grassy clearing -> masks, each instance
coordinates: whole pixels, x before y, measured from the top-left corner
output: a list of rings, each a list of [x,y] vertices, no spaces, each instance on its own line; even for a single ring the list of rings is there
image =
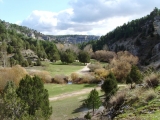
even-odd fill
[[[44,85],[47,90],[48,90],[50,98],[51,97],[53,97],[60,94],[63,94],[71,92],[77,91],[88,88],[93,88],[97,86],[96,84],[69,84],[71,85],[67,84],[62,85],[64,84],[46,84]]]
[[[73,118],[81,116],[84,116],[85,113],[81,111],[85,109],[86,108],[82,108],[81,106],[83,102],[84,99],[86,99],[89,93],[87,93],[85,94],[79,95],[66,98],[55,101],[51,101],[50,104],[53,108],[53,113],[50,119],[53,120],[68,120],[69,118]],[[52,84],[44,84],[45,88],[48,90],[50,98],[58,95],[72,92],[79,91],[83,89],[89,88],[93,88],[97,86],[94,84],[74,84],[68,85]],[[100,94],[98,95],[102,95],[103,93],[99,91]]]
[[[45,70],[49,72],[50,72],[51,76],[55,77],[53,76],[58,75],[62,74],[65,75],[70,75],[70,74],[83,68],[84,67],[83,64],[79,63],[75,63],[77,62],[70,64],[63,64],[59,61],[55,63],[43,62],[42,63],[44,67],[44,71]]]
[[[50,104],[53,108],[53,113],[50,119],[53,120],[66,120],[77,117],[83,117],[85,113],[85,111],[83,111],[88,109],[81,107],[82,104],[84,99],[86,99],[89,93],[87,93],[85,94],[76,96],[63,99],[64,100],[59,100],[51,102],[50,103]],[[101,94],[103,93],[99,92],[101,96]]]
[[[50,103],[53,108],[53,113],[51,117],[51,120],[69,120],[67,119],[77,117],[79,116],[83,113],[79,111],[76,111],[76,109],[80,107],[82,105],[83,101],[87,96],[88,94],[83,95],[85,94],[73,97],[67,98],[62,100],[54,101]]]

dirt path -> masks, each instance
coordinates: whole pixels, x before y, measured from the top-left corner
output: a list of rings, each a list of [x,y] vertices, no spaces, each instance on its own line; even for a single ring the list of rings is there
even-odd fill
[[[95,88],[86,88],[88,89],[84,89],[80,91],[77,91],[69,93],[61,94],[57,96],[53,97],[50,97],[49,99],[50,101],[54,101],[63,99],[71,97],[80,95],[88,93],[93,89]],[[97,87],[99,86],[95,87],[97,91],[98,90],[101,90],[101,87]],[[118,87],[126,87],[126,85],[118,85]]]
[[[90,69],[89,70],[88,65],[91,63],[87,63],[87,65],[83,68],[82,69],[77,71],[76,73],[81,74],[88,74],[88,73]]]
[[[77,91],[69,93],[61,94],[57,96],[49,98],[50,101],[54,101],[62,99],[71,97],[80,95],[88,93],[93,89],[95,88],[86,88],[88,89],[84,89],[80,91]],[[96,90],[100,90],[100,87],[96,87]]]

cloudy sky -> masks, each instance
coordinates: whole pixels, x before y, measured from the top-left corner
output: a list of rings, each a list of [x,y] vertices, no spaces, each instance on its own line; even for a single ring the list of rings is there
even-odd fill
[[[118,26],[122,25],[134,19],[140,18],[148,14],[156,7],[160,9],[160,0],[0,0],[0,19],[10,23],[14,23],[28,27],[36,30],[45,34],[57,35],[72,34],[78,34],[83,35],[81,34],[94,35],[104,35]]]

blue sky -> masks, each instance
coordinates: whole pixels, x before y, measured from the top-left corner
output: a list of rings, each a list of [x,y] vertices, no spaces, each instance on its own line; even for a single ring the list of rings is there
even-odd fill
[[[64,9],[69,8],[69,3],[68,5],[69,0],[0,0],[1,1],[0,4],[0,19],[4,20],[8,22],[15,23],[18,21],[22,21],[23,20],[35,10],[48,11],[57,12]]]
[[[0,0],[0,19],[10,23],[14,23],[28,27],[36,30],[45,34],[57,35],[72,34],[104,35],[108,32],[114,29],[114,28],[134,19],[142,17],[148,14],[156,7],[160,8],[160,0]]]

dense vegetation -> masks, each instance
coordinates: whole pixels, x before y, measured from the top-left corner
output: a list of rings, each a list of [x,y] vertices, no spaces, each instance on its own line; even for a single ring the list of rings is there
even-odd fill
[[[52,113],[52,109],[49,105],[49,101],[48,96],[49,98],[48,92],[44,87],[42,80],[39,77],[35,76],[32,78],[29,76],[27,76],[21,80],[18,88],[13,81],[9,81],[6,86],[2,92],[1,97],[2,98],[0,102],[1,106],[0,111],[0,118],[3,120],[7,119],[7,120],[26,119],[30,120],[39,119],[48,119]]]
[[[124,114],[120,110],[132,111],[131,108],[139,108],[143,105],[149,105],[145,103],[155,99],[157,94],[154,90],[159,91],[160,77],[158,72],[151,71],[150,73],[147,71],[143,72],[137,67],[139,60],[137,56],[127,51],[125,47],[116,45],[112,49],[110,45],[122,39],[125,41],[131,37],[135,37],[139,35],[143,38],[154,38],[159,41],[158,36],[154,36],[153,32],[154,32],[153,20],[155,16],[160,15],[160,11],[156,8],[149,15],[140,19],[134,20],[117,28],[103,36],[97,41],[91,41],[80,45],[81,50],[75,45],[56,44],[53,42],[38,40],[37,37],[40,34],[33,30],[31,31],[38,34],[35,38],[26,36],[29,33],[30,29],[0,21],[0,47],[1,51],[0,56],[3,68],[0,69],[0,89],[1,93],[0,100],[1,107],[4,107],[5,109],[0,108],[0,118],[3,119],[49,119],[53,109],[49,106],[48,91],[44,88],[43,83],[51,83],[66,84],[70,81],[75,84],[88,83],[101,84],[101,88],[104,92],[104,98],[103,102],[106,108],[107,108],[103,115],[113,119],[119,116],[123,118],[120,114]],[[72,63],[79,65],[82,63],[89,63],[91,57],[95,59],[96,62],[91,62],[88,66],[90,70],[87,74],[81,75],[77,73],[72,73],[70,77],[63,75],[56,75],[52,77],[45,71],[27,73],[21,66],[14,66],[18,64],[24,67],[46,65],[41,63],[41,61],[50,61],[47,63],[58,66],[58,60],[61,60],[60,64],[66,65],[68,64],[73,65]],[[84,102],[88,108],[92,108],[94,113],[95,109],[99,107],[101,102],[97,91],[95,89],[90,92],[88,97]],[[134,94],[141,92],[147,92],[141,97],[137,96],[133,96],[118,89],[118,83],[124,83],[131,84],[131,87],[124,89]],[[137,39],[134,45],[141,46],[141,39]],[[90,118],[89,111],[85,118]],[[142,113],[138,112],[135,112],[135,116]],[[138,84],[143,87],[137,88]],[[129,109],[125,107],[129,104]],[[4,68],[9,65],[11,67]],[[134,102],[138,100],[138,104]],[[114,51],[107,51],[112,50]]]
[[[105,44],[106,45],[110,48],[111,50],[110,45],[121,39],[125,40],[130,37],[134,37],[139,35],[140,33],[142,37],[150,35],[153,36],[154,27],[153,26],[153,21],[155,16],[160,15],[160,10],[157,8],[155,8],[150,14],[146,16],[139,19],[134,20],[130,21],[132,22],[124,23],[124,25],[116,27],[113,31],[110,32],[103,36],[101,36],[100,40],[94,41],[88,41],[90,42],[80,44],[80,48],[82,48],[83,49],[86,45],[91,44],[93,49],[93,51],[102,50]],[[116,51],[126,50],[124,46],[120,46],[116,45],[118,46],[114,49],[114,51],[118,52]],[[145,24],[146,22],[146,26]]]
[[[18,64],[25,67],[30,66],[39,66],[41,65],[41,61],[47,59],[51,61],[52,62],[57,62],[55,61],[60,60],[64,63],[70,63],[74,62],[75,59],[78,59],[78,55],[79,49],[75,46],[71,46],[67,45],[57,44],[56,46],[55,41],[52,41],[52,42],[45,40],[47,41],[37,39],[37,37],[28,37],[28,34],[30,34],[30,32],[34,32],[35,35],[37,33],[38,35],[41,34],[36,32],[38,31],[34,31],[25,27],[19,26],[14,24],[10,24],[3,21],[0,21],[0,52],[1,50],[0,57],[3,64],[1,65],[4,66],[11,66],[11,67],[17,64]],[[58,45],[59,45],[61,46],[59,47]]]

